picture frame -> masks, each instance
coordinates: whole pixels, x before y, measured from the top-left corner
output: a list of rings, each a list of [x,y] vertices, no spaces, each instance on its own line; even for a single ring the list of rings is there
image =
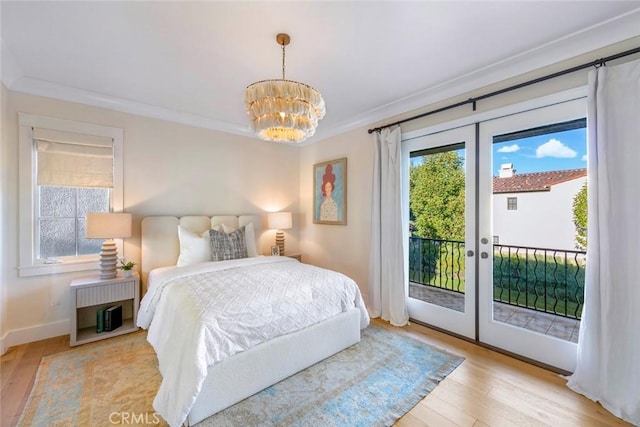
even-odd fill
[[[279,246],[275,245],[272,245],[271,248],[271,256],[280,256],[280,251]]]
[[[333,160],[319,163],[313,165],[313,223],[317,224],[338,225],[347,225],[347,158],[341,158]]]

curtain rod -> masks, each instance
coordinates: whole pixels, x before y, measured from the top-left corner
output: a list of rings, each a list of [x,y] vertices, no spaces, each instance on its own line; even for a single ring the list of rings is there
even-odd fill
[[[411,117],[388,124],[378,127],[368,129],[368,133],[379,132],[383,129],[421,118],[468,104],[473,104],[473,110],[476,111],[476,102],[482,100],[498,95],[528,86],[591,67],[596,67],[604,65],[608,62],[617,59],[638,53],[640,53],[640,47],[632,49],[599,59],[580,65],[550,74],[511,86],[449,105]]]

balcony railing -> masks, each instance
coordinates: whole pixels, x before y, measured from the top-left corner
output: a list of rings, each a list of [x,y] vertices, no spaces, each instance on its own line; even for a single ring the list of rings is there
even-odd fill
[[[464,242],[451,240],[437,239],[425,239],[418,237],[410,237],[409,252],[409,281],[461,293],[465,292],[465,265]]]
[[[493,300],[499,302],[580,320],[584,301],[584,277],[586,258],[584,251],[576,251],[505,245],[493,245]],[[465,250],[463,241],[410,237],[409,252],[409,281],[416,283],[460,293],[465,292]]]

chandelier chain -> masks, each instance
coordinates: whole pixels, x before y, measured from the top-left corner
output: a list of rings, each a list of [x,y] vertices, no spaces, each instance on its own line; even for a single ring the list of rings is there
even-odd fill
[[[282,80],[285,80],[285,45],[283,42],[282,47]]]

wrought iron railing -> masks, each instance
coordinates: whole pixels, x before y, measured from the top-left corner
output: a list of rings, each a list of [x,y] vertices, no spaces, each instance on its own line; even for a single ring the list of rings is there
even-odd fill
[[[584,300],[584,288],[586,256],[586,252],[582,251],[564,250],[506,245],[494,245],[493,275],[494,279],[494,300],[563,316],[580,319]]]
[[[461,293],[465,292],[465,265],[464,242],[460,241],[440,239],[425,239],[418,237],[410,237],[409,252],[409,281]]]
[[[584,300],[584,278],[586,258],[586,252],[582,251],[565,250],[505,245],[493,245],[493,297],[495,301],[567,317],[580,319]],[[417,237],[410,237],[409,252],[409,281],[429,286],[461,293],[465,290],[464,242],[460,241],[439,239],[425,239]]]

